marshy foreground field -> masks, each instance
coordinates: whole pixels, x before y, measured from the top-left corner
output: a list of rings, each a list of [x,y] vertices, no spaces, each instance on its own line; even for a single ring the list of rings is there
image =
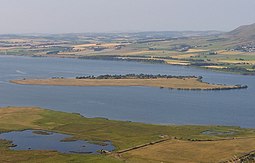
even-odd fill
[[[49,131],[73,135],[68,141],[75,140],[86,140],[100,143],[106,140],[111,141],[116,148],[115,151],[105,154],[98,155],[86,154],[63,154],[56,151],[16,151],[8,149],[12,142],[5,140],[0,140],[0,162],[75,162],[100,162],[104,163],[109,162],[182,162],[222,162],[231,160],[247,162],[255,157],[251,151],[255,150],[255,130],[236,127],[216,126],[192,126],[158,125],[146,124],[123,121],[115,121],[102,118],[87,118],[75,113],[66,113],[32,107],[9,107],[5,108],[0,108],[0,133],[12,131],[28,130],[32,129]]]

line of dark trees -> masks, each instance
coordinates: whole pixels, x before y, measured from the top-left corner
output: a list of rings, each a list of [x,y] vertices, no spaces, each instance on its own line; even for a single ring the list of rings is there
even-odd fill
[[[179,76],[165,75],[157,74],[159,75],[145,74],[134,74],[118,75],[112,75],[106,74],[108,75],[102,75],[96,76],[92,75],[88,76],[77,76],[76,79],[150,79],[167,78],[176,78],[180,79],[189,78],[198,78],[195,76]],[[198,77],[199,80],[203,79],[201,78],[203,77]]]
[[[190,88],[192,89],[186,88],[177,88],[177,90],[195,90],[200,91],[198,90],[212,91],[221,90],[225,90],[240,89],[246,89],[249,87],[246,85],[236,85],[232,87],[224,87],[220,88],[222,87],[216,88],[203,89],[197,88]]]

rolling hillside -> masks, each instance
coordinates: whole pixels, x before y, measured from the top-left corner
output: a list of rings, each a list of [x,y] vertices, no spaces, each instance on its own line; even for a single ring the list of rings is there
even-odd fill
[[[238,38],[248,41],[255,41],[255,22],[254,24],[241,26],[232,31],[228,32],[227,35],[231,37]]]

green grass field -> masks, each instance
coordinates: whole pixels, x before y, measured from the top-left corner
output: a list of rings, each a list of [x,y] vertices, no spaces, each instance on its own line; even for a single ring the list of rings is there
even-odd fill
[[[107,140],[111,141],[116,148],[116,151],[155,141],[162,139],[162,135],[171,138],[192,143],[193,141],[204,140],[214,140],[225,139],[242,138],[247,139],[255,136],[255,130],[251,129],[244,129],[237,127],[211,126],[192,126],[156,125],[118,121],[114,121],[101,118],[87,118],[83,117],[78,114],[74,114],[54,111],[50,110],[45,110],[38,108],[21,108],[9,107],[0,109],[0,131],[3,132],[31,129],[38,129],[68,134],[73,135],[72,140],[78,140],[78,139],[98,142]],[[2,140],[0,142],[0,162],[78,162],[119,162],[123,161],[123,158],[116,157],[116,155],[90,155],[68,154],[63,154],[52,151],[13,151],[8,149],[10,142]],[[227,134],[217,135],[206,135],[201,133],[204,131],[222,132]],[[240,143],[240,148],[244,148]]]

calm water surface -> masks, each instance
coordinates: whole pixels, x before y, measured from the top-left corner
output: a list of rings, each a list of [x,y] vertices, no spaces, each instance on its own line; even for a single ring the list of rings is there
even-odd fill
[[[0,134],[0,139],[10,140],[15,145],[17,145],[15,147],[11,147],[11,149],[16,150],[54,150],[63,153],[82,153],[86,154],[88,153],[99,154],[99,151],[102,150],[112,151],[114,150],[114,146],[109,142],[104,142],[103,141],[104,145],[93,144],[86,141],[79,140],[75,141],[64,142],[63,140],[72,136],[58,133],[42,131],[48,135],[35,133],[34,131],[36,130],[26,130],[24,131],[17,131]]]
[[[65,59],[57,58],[8,57],[7,57],[0,57],[0,106],[37,106],[61,111],[72,112],[76,112],[88,117],[104,117],[110,119],[162,124],[200,124],[207,125],[211,124],[218,125],[232,125],[253,128],[255,128],[255,76],[245,76],[214,72],[205,70],[188,67],[164,65],[158,64],[145,64],[133,62],[102,61],[94,60]],[[216,91],[183,91],[144,87],[76,87],[42,86],[17,85],[7,82],[12,79],[33,78],[46,78],[55,76],[72,77],[83,75],[122,74],[128,73],[164,74],[173,75],[190,75],[203,76],[205,81],[212,83],[249,85],[249,89],[238,90]]]

